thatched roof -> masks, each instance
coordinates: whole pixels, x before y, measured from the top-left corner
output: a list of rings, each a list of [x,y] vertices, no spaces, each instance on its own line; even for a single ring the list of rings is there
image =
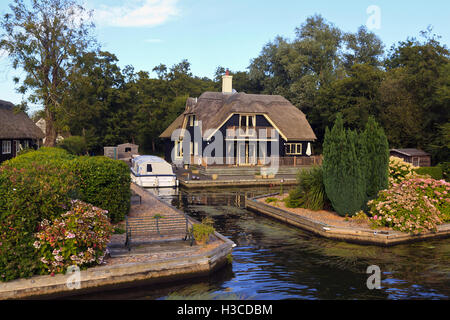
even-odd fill
[[[44,137],[44,134],[24,112],[15,112],[14,105],[10,102],[0,100],[0,139],[40,139]]]
[[[289,140],[314,141],[316,137],[303,112],[294,106],[287,100],[281,96],[277,95],[264,95],[237,93],[205,92],[197,99],[189,98],[186,105],[186,111],[175,120],[159,137],[169,138],[174,130],[182,127],[184,116],[192,113],[196,115],[196,119],[202,121],[202,133],[209,129],[218,129],[232,113],[246,113],[265,114],[281,132],[281,134]]]

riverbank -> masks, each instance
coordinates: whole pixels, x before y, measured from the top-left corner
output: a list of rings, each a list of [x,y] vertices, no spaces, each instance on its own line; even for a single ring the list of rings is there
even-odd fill
[[[370,229],[368,225],[351,221],[345,221],[344,218],[331,217],[329,213],[322,215],[318,212],[304,209],[299,210],[295,209],[282,208],[276,205],[272,205],[265,203],[265,199],[270,196],[272,197],[277,195],[264,195],[258,197],[250,198],[246,198],[245,204],[247,209],[273,218],[323,237],[335,240],[339,240],[353,243],[384,246],[391,246],[404,243],[408,243],[423,240],[448,237],[450,236],[450,224],[439,225],[436,232],[428,232],[415,235],[391,230],[387,228],[377,229]]]
[[[190,246],[186,241],[173,241],[169,243],[159,242],[132,247],[131,252],[124,248],[125,234],[119,234],[113,235],[108,247],[110,254],[103,265],[81,271],[79,275],[68,275],[60,274],[53,276],[37,276],[27,279],[20,279],[0,284],[0,299],[47,298],[59,298],[72,295],[78,295],[90,292],[132,287],[143,283],[148,284],[166,283],[178,280],[205,276],[214,272],[229,262],[229,257],[234,246],[233,242],[220,234],[216,232],[207,245],[196,245]],[[129,216],[136,216],[163,211],[166,215],[184,213],[157,198],[138,186],[132,184],[131,188],[133,192],[141,197],[141,203],[132,205]],[[79,281],[79,288],[69,281],[73,279]],[[194,219],[188,218],[193,223],[198,223]]]

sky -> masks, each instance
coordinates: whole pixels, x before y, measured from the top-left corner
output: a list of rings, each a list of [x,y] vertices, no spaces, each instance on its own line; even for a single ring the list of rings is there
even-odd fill
[[[343,0],[337,1],[325,0],[146,0],[84,0],[84,6],[93,11],[96,26],[94,33],[103,50],[114,53],[118,57],[120,66],[132,65],[136,71],[150,71],[161,63],[170,66],[186,58],[191,64],[191,70],[193,74],[201,77],[206,76],[212,78],[218,65],[234,71],[245,70],[249,65],[251,60],[259,55],[263,46],[278,35],[291,39],[295,37],[295,28],[301,26],[310,15],[319,14],[345,32],[356,32],[359,26],[365,25],[382,39],[387,49],[399,41],[405,40],[409,37],[419,37],[419,32],[431,25],[434,33],[442,36],[440,41],[448,47],[450,43],[450,1],[446,0],[394,0]],[[23,76],[23,72],[14,70],[8,57],[0,52],[0,99],[20,103],[23,97],[15,91],[14,75]],[[0,15],[10,12],[8,5],[13,0],[0,0]],[[33,106],[30,111],[36,110],[40,106]]]

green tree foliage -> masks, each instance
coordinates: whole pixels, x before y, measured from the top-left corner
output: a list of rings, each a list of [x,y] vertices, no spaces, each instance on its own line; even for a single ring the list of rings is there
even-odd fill
[[[363,208],[366,198],[366,185],[365,176],[363,170],[363,162],[360,158],[361,153],[357,151],[358,140],[359,138],[357,133],[353,131],[344,129],[342,115],[338,114],[334,125],[331,131],[327,128],[324,140],[323,151],[323,179],[326,193],[335,211],[342,216],[354,214]]]
[[[389,147],[387,138],[382,127],[379,126],[374,117],[370,116],[365,129],[361,136],[366,149],[366,164],[365,168],[366,180],[366,192],[369,199],[375,198],[380,190],[387,189],[388,185],[389,157]]]
[[[82,155],[86,154],[88,150],[85,138],[80,136],[71,136],[66,138],[57,145],[70,153],[74,155]]]
[[[42,103],[44,107],[46,123],[46,145],[51,146],[56,144],[57,130],[57,117],[61,110],[62,101],[66,93],[66,86],[68,82],[68,77],[73,73],[73,61],[91,46],[93,41],[90,36],[92,24],[85,20],[86,10],[75,0],[31,0],[29,4],[23,0],[15,0],[10,6],[12,13],[6,13],[0,23],[3,32],[0,43],[0,48],[6,51],[12,60],[14,68],[21,68],[26,72],[18,91],[24,95],[28,90],[32,90],[29,100],[34,103]],[[17,77],[16,84],[21,81]]]

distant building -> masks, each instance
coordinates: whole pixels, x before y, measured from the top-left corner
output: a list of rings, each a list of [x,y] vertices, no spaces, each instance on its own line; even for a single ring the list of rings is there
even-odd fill
[[[280,163],[297,163],[297,160],[310,160],[313,153],[312,143],[316,140],[316,136],[306,118],[305,114],[283,97],[279,95],[268,95],[239,93],[232,89],[232,76],[227,72],[223,77],[223,83],[222,92],[205,92],[198,98],[187,98],[185,111],[159,136],[165,140],[165,159],[171,163],[173,150],[174,160],[183,160],[183,154],[188,153],[192,159],[190,163],[205,164],[205,158],[201,151],[214,141],[214,133],[220,131],[226,142],[221,153],[226,159],[226,163],[239,166],[252,165],[258,165],[265,162],[265,158],[279,159]],[[183,136],[185,132],[189,132],[191,139],[190,145],[183,142]],[[172,141],[172,133],[177,129],[181,129],[181,134]],[[278,142],[278,149],[271,155],[271,145]],[[202,136],[202,142],[192,141],[195,136]],[[212,157],[217,158],[213,153]]]
[[[126,144],[121,144],[115,147],[104,147],[104,155],[110,158],[128,161],[129,160],[134,156],[138,155],[139,145],[134,144],[130,143],[124,143]]]
[[[410,163],[414,166],[418,167],[431,166],[431,155],[421,150],[412,148],[407,148],[409,149],[391,149],[390,151],[390,155],[393,156],[401,158],[406,162]]]
[[[0,100],[0,145],[1,149],[0,156],[0,162],[11,159],[16,156],[19,151],[26,148],[33,147],[37,148],[40,144],[40,140],[44,138],[44,134],[24,112],[16,112],[14,109],[14,105],[10,102]]]

